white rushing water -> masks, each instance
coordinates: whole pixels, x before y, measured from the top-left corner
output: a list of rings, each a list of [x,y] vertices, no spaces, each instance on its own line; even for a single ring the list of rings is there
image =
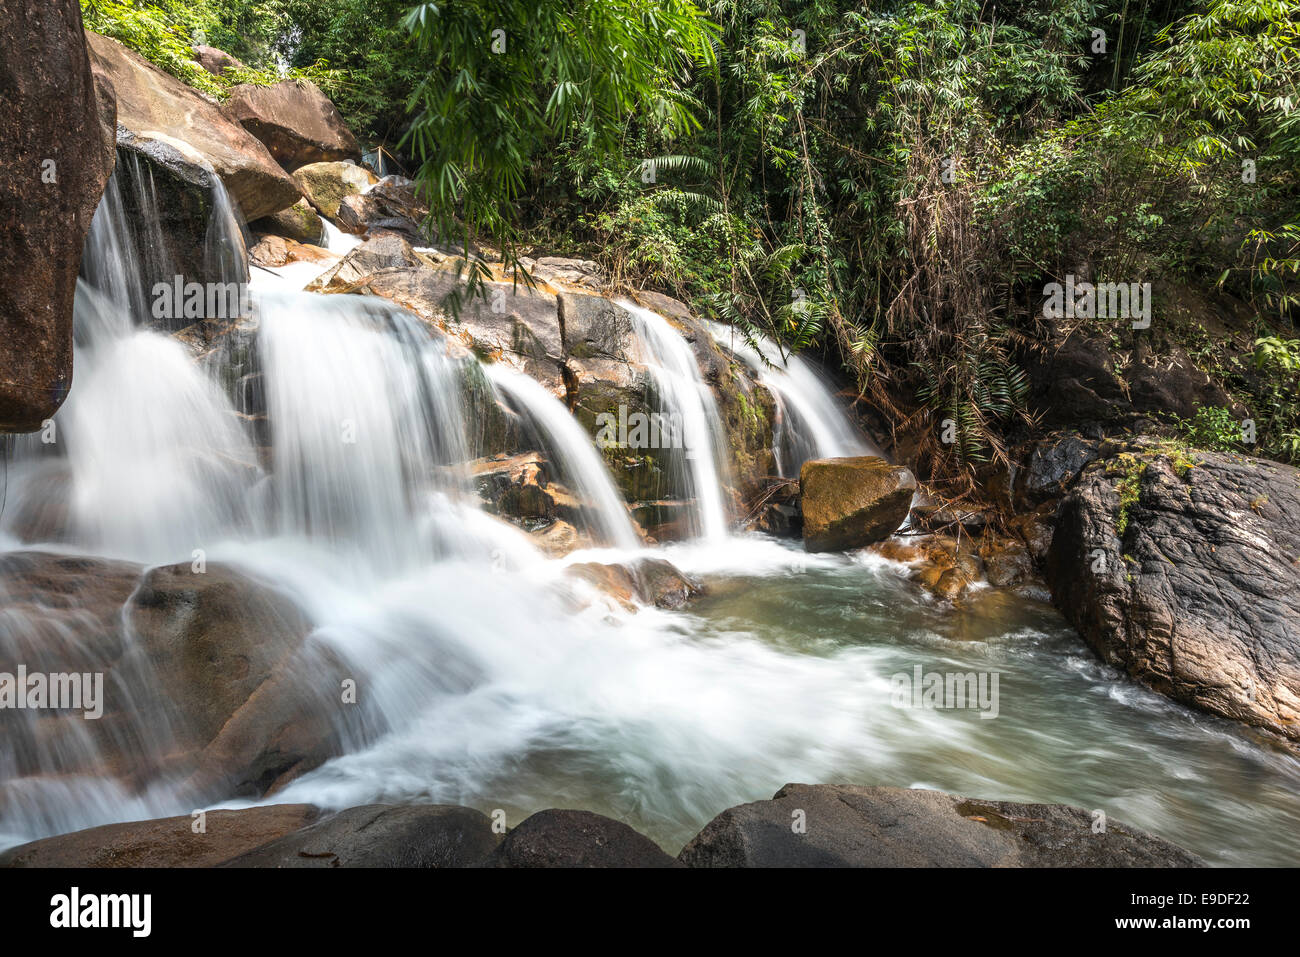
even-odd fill
[[[528,418],[543,434],[544,449],[582,501],[593,506],[598,518],[597,536],[601,544],[627,550],[636,550],[640,544],[624,503],[589,435],[585,432],[563,404],[532,378],[500,364],[484,367],[489,380],[507,402]]]
[[[760,337],[754,345],[732,327],[708,321],[707,328],[718,342],[741,359],[774,394],[778,404],[774,450],[783,476],[798,476],[801,464],[809,459],[869,455],[884,456],[879,448],[852,425],[823,374],[807,360],[795,354],[785,354],[775,342]]]
[[[987,589],[983,603],[959,615],[904,580],[905,568],[874,555],[812,555],[766,538],[728,534],[718,447],[721,424],[688,342],[666,319],[629,304],[661,401],[682,419],[689,448],[680,478],[695,499],[699,538],[659,550],[639,549],[624,506],[590,437],[541,385],[501,366],[484,368],[493,389],[536,433],[558,476],[590,504],[600,548],[553,561],[524,532],[482,511],[469,488],[463,357],[414,316],[372,297],[306,295],[268,272],[245,330],[199,364],[177,339],[146,327],[144,307],[131,290],[141,271],[109,191],[87,247],[87,280],[77,298],[77,382],[49,445],[31,436],[16,444],[1,529],[0,667],[91,646],[92,628],[120,628],[126,664],[113,665],[110,693],[127,702],[112,732],[128,743],[126,767],[93,774],[99,742],[83,722],[0,714],[8,738],[0,753],[0,847],[105,822],[171,815],[231,802],[232,793],[188,783],[168,728],[134,704],[147,699],[154,676],[119,608],[31,599],[18,586],[23,547],[108,555],[148,564],[189,563],[194,550],[294,599],[312,627],[283,694],[337,693],[339,668],[362,688],[357,708],[331,711],[341,753],[264,800],[338,808],[371,802],[442,802],[506,810],[510,825],[542,807],[584,807],[623,818],[674,851],[722,808],[768,796],[788,781],[934,786],[982,797],[1071,802],[1127,820],[1227,862],[1284,862],[1300,842],[1300,775],[1293,762],[1239,732],[1139,689],[1101,666],[1049,607]],[[789,458],[866,451],[812,367],[790,362],[759,372],[783,400]],[[636,559],[650,553],[707,578],[711,593],[684,611],[630,610],[571,573],[574,563]],[[945,671],[998,671],[1005,677],[998,721],[972,714],[892,707],[893,676],[919,664]],[[265,397],[266,422],[250,421],[246,395]]]
[[[623,299],[618,304],[631,314],[642,359],[650,371],[665,406],[664,412],[681,423],[681,449],[673,450],[679,473],[679,481],[693,502],[692,529],[697,536],[716,541],[727,537],[729,525],[723,494],[725,467],[725,443],[721,435],[722,426],[712,391],[705,382],[690,344],[662,315]]]

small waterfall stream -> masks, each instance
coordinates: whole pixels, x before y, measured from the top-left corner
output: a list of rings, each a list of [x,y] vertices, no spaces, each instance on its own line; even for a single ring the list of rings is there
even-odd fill
[[[685,488],[693,501],[692,527],[696,536],[715,541],[728,536],[729,526],[723,495],[725,468],[724,443],[720,435],[721,421],[713,394],[705,382],[690,345],[668,320],[653,311],[625,300],[618,304],[631,314],[643,359],[654,379],[669,414],[679,417],[682,449],[674,449],[673,458],[679,470],[677,487]]]
[[[591,439],[561,402],[530,377],[499,364],[485,366],[485,373],[500,395],[524,414],[545,434],[546,450],[564,477],[572,483],[581,500],[593,504],[598,517],[598,537],[602,544],[626,550],[636,550],[640,544],[624,503]]]
[[[755,346],[734,328],[715,322],[707,322],[707,327],[717,342],[740,358],[774,394],[779,404],[774,446],[782,476],[797,477],[802,463],[808,459],[868,455],[884,456],[882,452],[852,425],[823,375],[808,361],[795,354],[785,355],[775,342],[760,338]]]

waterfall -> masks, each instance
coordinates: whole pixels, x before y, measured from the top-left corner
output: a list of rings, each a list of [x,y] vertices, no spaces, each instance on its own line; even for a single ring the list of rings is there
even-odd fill
[[[72,541],[99,554],[147,562],[177,561],[247,525],[247,495],[260,474],[253,448],[224,392],[193,361],[180,342],[147,326],[151,317],[146,291],[153,270],[168,268],[155,212],[130,229],[115,172],[91,224],[74,306],[76,388],[55,417],[51,434],[41,440],[31,435],[18,443],[10,486],[15,500],[12,512],[32,516],[65,512],[66,533]],[[136,163],[132,181],[139,202],[149,204],[155,194],[150,172],[131,154]],[[208,230],[213,254],[234,261],[220,249],[231,240],[230,225],[216,224]],[[215,218],[235,216],[221,188],[214,197]],[[146,263],[140,252],[140,243],[157,242]]]
[[[797,477],[804,461],[817,458],[874,455],[884,457],[882,452],[853,426],[823,375],[814,365],[796,354],[783,355],[777,343],[762,337],[752,344],[730,326],[710,321],[705,324],[716,341],[741,359],[774,395],[778,403],[778,415],[774,437],[774,449],[782,476]]]
[[[631,314],[642,358],[648,368],[668,415],[679,417],[682,448],[672,450],[677,486],[693,499],[692,530],[698,536],[712,541],[728,536],[729,523],[723,497],[723,477],[725,473],[725,440],[721,433],[722,425],[713,394],[705,382],[690,344],[663,316],[628,301],[620,301],[619,305]]]
[[[560,401],[533,379],[499,364],[490,364],[483,368],[489,380],[502,398],[530,421],[542,435],[548,456],[562,475],[577,491],[581,500],[592,504],[596,510],[599,537],[603,544],[627,550],[637,549],[640,544],[624,503],[591,439]]]
[[[323,247],[342,256],[344,256],[358,246],[363,241],[361,236],[345,232],[329,220],[322,216],[322,223],[324,228]]]
[[[280,534],[305,536],[338,548],[359,550],[370,562],[395,569],[431,559],[442,543],[412,533],[427,512],[441,507],[439,496],[463,492],[467,485],[451,476],[468,458],[460,400],[461,377],[457,363],[446,356],[446,344],[409,313],[376,298],[269,291],[260,295],[258,344],[271,438],[274,526]]]

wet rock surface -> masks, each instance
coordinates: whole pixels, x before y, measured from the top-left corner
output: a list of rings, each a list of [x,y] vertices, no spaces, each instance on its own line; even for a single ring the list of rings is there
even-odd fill
[[[806,461],[801,469],[800,480],[804,544],[809,551],[832,551],[858,548],[886,539],[895,532],[906,518],[917,486],[914,478],[908,470],[875,456]]]
[[[1056,604],[1102,658],[1148,686],[1186,704],[1300,740],[1300,471],[1274,462],[1233,455],[1180,451],[1145,445],[1112,446],[1084,472],[1060,505],[1048,560],[1047,578]]]
[[[484,866],[514,868],[661,868],[674,866],[675,861],[652,841],[623,823],[589,811],[552,809],[535,813],[509,832]]]
[[[370,805],[347,809],[225,863],[226,867],[320,868],[387,867],[418,868],[466,867],[482,860],[500,842],[500,835],[493,832],[491,820],[481,812],[464,807],[444,805]]]
[[[677,859],[688,867],[1196,867],[1203,862],[1175,845],[1118,822],[1108,821],[1104,831],[1094,832],[1091,812],[1063,805],[1026,804],[970,799],[937,791],[879,787],[787,784],[770,800],[743,805],[724,811],[682,849]]]
[[[1170,842],[1109,819],[1099,828],[1094,813],[1066,805],[1028,804],[966,798],[944,792],[883,787],[788,784],[771,799],[733,807],[719,814],[673,858],[629,825],[591,811],[551,809],[534,813],[503,835],[497,822],[477,810],[453,805],[366,805],[331,814],[302,804],[206,812],[205,833],[194,833],[191,816],[104,826],[31,842],[0,855],[0,867],[62,866],[95,867],[194,866],[305,868],[392,867],[424,868],[903,867],[1200,867],[1204,862]]]
[[[0,868],[53,868],[212,867],[313,824],[322,814],[315,806],[299,804],[204,812],[201,831],[196,831],[196,817],[188,815],[144,821],[112,824],[39,840],[0,854]]]

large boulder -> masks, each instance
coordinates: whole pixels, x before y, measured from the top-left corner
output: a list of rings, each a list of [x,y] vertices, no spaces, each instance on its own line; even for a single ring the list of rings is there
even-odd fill
[[[801,467],[800,478],[804,544],[809,551],[832,551],[859,548],[887,538],[897,530],[906,518],[917,487],[915,479],[906,467],[893,465],[876,455],[806,461]]]
[[[771,800],[736,806],[717,816],[683,848],[677,860],[690,867],[1201,867],[1202,860],[1168,841],[1109,819],[1097,830],[1093,813],[1077,807],[970,799],[938,791],[884,787],[787,784]]]
[[[23,662],[30,672],[103,673],[103,717],[88,721],[78,712],[33,718],[29,711],[5,711],[2,718],[7,750],[19,775],[92,774],[116,779],[129,789],[146,786],[161,774],[187,782],[186,795],[197,802],[237,794],[257,797],[339,752],[339,729],[347,723],[339,690],[347,672],[322,649],[305,640],[311,625],[288,597],[217,564],[196,572],[191,564],[144,569],[134,564],[40,552],[13,552],[0,557],[0,601],[9,613],[0,625],[0,660]]]
[[[290,79],[269,86],[242,84],[234,87],[223,107],[225,114],[241,125],[265,145],[279,164],[290,172],[308,164],[360,159],[361,153],[358,143],[332,102],[311,81]]]
[[[1300,471],[1274,462],[1234,455],[1183,451],[1155,445],[1108,446],[1102,458],[1088,466],[1059,506],[1046,572],[1055,603],[1103,659],[1150,687],[1186,704],[1300,740]]]
[[[324,228],[321,218],[306,200],[300,200],[290,207],[257,220],[249,224],[250,229],[258,233],[270,233],[302,243],[319,244],[324,236]]]
[[[0,219],[4,224],[4,239],[0,243],[0,422],[0,432],[35,430],[60,407],[72,384],[72,307],[82,250],[94,212],[114,165],[115,101],[111,90],[97,90],[93,82],[79,6],[75,0],[51,0],[6,7],[0,21],[0,184]]]
[[[322,816],[318,807],[298,804],[206,811],[201,819],[190,815],[106,825],[46,838],[13,848],[0,856],[0,868],[194,868],[215,866],[313,824]]]
[[[133,147],[147,155],[144,143],[163,143],[201,169],[210,168],[220,179],[246,219],[253,220],[292,206],[302,192],[257,139],[223,113],[221,108],[179,80],[159,70],[142,57],[113,40],[88,31],[86,36],[97,83],[108,85],[117,95],[117,125],[129,133]],[[166,173],[174,171],[167,164],[159,164]],[[197,161],[188,156],[197,153]]]
[[[347,162],[330,161],[307,164],[295,170],[293,179],[312,206],[324,216],[332,220],[337,217],[340,204],[345,197],[359,195],[378,182],[377,178],[366,168]]]
[[[492,821],[480,812],[466,807],[443,805],[370,805],[350,808],[224,863],[224,867],[324,868],[454,868],[475,865],[495,850],[502,837],[493,830]]]
[[[535,813],[509,832],[485,864],[490,867],[511,868],[665,868],[674,866],[675,861],[651,840],[623,823],[589,811],[551,809]]]
[[[198,44],[193,47],[194,60],[205,70],[218,77],[231,70],[247,70],[246,65],[233,56],[218,48],[203,44]]]

